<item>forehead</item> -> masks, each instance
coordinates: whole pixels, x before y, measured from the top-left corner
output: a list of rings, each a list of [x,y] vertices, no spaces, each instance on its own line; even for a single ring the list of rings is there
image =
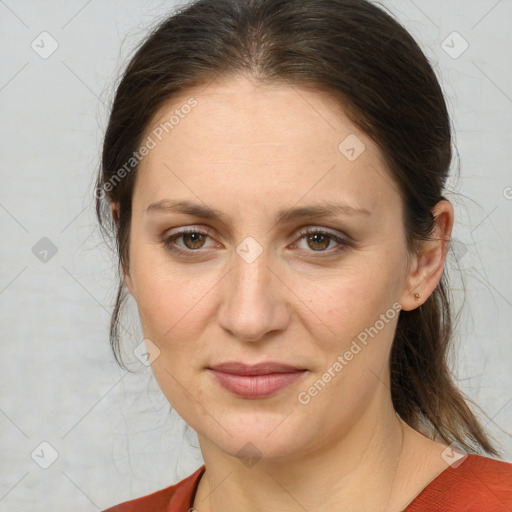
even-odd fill
[[[153,147],[140,163],[136,187],[148,202],[169,197],[191,195],[192,188],[206,198],[215,196],[244,205],[253,200],[270,207],[274,203],[295,203],[301,199],[321,200],[329,193],[329,200],[343,199],[357,207],[376,208],[396,199],[399,191],[388,173],[381,150],[370,138],[352,123],[332,96],[314,89],[285,84],[260,84],[243,76],[213,81],[204,86],[193,88],[173,98],[162,107],[147,128],[144,139],[151,138]]]

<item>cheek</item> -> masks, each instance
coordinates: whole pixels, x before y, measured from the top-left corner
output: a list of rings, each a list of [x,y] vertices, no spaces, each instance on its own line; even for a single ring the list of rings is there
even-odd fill
[[[155,343],[160,351],[159,355],[151,365],[156,381],[172,407],[180,412],[185,421],[193,421],[194,415],[201,412],[201,408],[190,407],[192,394],[196,403],[202,400],[202,391],[197,386],[195,380],[208,347],[204,331],[212,315],[211,297],[219,280],[217,275],[213,276],[206,272],[195,271],[195,277],[169,266],[148,265],[144,267],[140,266],[135,274],[138,285],[137,292],[137,306],[144,337]]]
[[[201,320],[206,312],[209,299],[208,293],[214,292],[221,276],[192,265],[179,265],[169,262],[159,249],[142,251],[135,255],[133,277],[136,287],[136,300],[141,323],[146,336],[162,342],[168,337],[187,337],[187,332],[191,336],[195,328],[202,324]]]
[[[398,279],[393,271],[384,270],[384,264],[382,258],[377,258],[375,264],[371,265],[366,262],[364,266],[345,266],[320,278],[306,280],[302,277],[295,281],[294,291],[301,300],[296,302],[302,311],[303,318],[309,318],[312,328],[317,327],[317,331],[328,344],[335,340],[339,342],[350,340],[366,327],[371,325],[395,303],[397,295],[396,291]]]
[[[310,395],[307,389],[302,389],[306,393],[305,400],[309,397],[316,402],[313,408],[329,407],[332,400],[338,397],[348,409],[361,406],[367,402],[378,387],[386,381],[386,371],[400,307],[396,300],[396,276],[393,272],[384,271],[383,257],[375,258],[375,264],[359,267],[345,268],[337,272],[338,276],[312,286],[302,286],[300,290],[305,295],[309,294],[307,305],[311,311],[305,309],[303,318],[310,319],[309,329],[312,339],[310,347],[311,352],[316,352],[316,359],[320,362]]]

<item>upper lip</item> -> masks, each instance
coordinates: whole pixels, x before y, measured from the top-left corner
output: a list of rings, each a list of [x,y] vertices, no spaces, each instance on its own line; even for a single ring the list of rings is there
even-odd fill
[[[263,375],[273,373],[287,373],[306,370],[302,368],[286,364],[275,362],[264,362],[252,365],[245,364],[240,362],[227,362],[219,364],[207,368],[225,373],[240,375]]]

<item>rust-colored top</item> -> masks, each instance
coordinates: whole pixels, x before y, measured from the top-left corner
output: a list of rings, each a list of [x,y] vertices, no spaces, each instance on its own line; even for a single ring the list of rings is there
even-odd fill
[[[471,454],[462,460],[450,466],[431,481],[409,504],[403,512],[512,512],[512,464],[477,455]],[[187,512],[191,509],[199,481],[205,470],[204,464],[195,472],[176,484],[146,496],[119,504],[103,512]]]

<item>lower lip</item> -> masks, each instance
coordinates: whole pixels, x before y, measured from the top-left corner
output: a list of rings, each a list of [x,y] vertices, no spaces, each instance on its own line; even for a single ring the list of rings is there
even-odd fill
[[[234,394],[241,397],[251,399],[263,398],[271,396],[295,382],[305,374],[307,370],[285,373],[275,373],[263,375],[244,375],[230,374],[210,369],[208,369],[225,389]]]

